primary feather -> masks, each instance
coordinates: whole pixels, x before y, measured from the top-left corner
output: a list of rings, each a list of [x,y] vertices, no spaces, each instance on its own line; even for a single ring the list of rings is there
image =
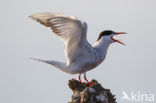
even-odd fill
[[[80,48],[80,46],[88,46],[88,43],[86,39],[87,26],[85,22],[78,19],[76,17],[63,15],[62,14],[52,13],[39,13],[31,15],[29,17],[52,29],[55,34],[64,41],[65,45],[65,54],[67,59],[67,63],[69,64],[79,55],[80,55],[78,51],[79,51],[83,48]]]

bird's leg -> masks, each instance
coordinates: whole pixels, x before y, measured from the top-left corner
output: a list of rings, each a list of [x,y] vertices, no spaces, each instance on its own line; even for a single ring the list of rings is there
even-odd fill
[[[79,74],[79,80],[81,83],[81,74]]]
[[[84,73],[84,78],[89,86],[91,86],[90,82],[88,81],[86,77],[86,73]]]

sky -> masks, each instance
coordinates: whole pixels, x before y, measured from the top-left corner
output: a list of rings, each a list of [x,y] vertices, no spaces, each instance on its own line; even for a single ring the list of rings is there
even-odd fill
[[[64,52],[64,45],[62,41],[54,35],[51,30],[28,18],[29,15],[40,12],[57,12],[75,16],[87,22],[88,26],[88,31],[87,35],[88,41],[92,44],[94,44],[100,32],[104,30],[111,30],[121,32],[127,32],[128,34],[117,37],[120,39],[127,45],[125,46],[115,43],[110,45],[105,61],[94,70],[87,72],[88,80],[97,79],[103,86],[103,87],[111,89],[112,93],[116,95],[117,101],[124,103],[127,101],[120,101],[122,95],[122,91],[125,91],[129,95],[133,90],[136,94],[139,90],[142,93],[148,93],[156,94],[156,83],[154,82],[156,77],[156,54],[155,56],[156,50],[156,35],[155,31],[156,23],[156,0],[1,0],[0,3],[0,66],[0,103],[51,103],[55,102],[60,103],[66,103],[71,100],[72,91],[69,89],[67,84],[69,79],[73,78],[77,79],[79,75],[71,75],[63,72],[49,65],[31,60],[28,58],[33,57],[43,59],[49,59],[61,61],[65,61]]]

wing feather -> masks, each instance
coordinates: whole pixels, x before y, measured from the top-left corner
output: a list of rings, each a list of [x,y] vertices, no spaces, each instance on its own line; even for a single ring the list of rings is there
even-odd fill
[[[60,38],[63,39],[63,40],[65,44],[65,53],[67,60],[68,64],[69,64],[79,55],[80,55],[78,51],[81,51],[83,47],[81,46],[85,46],[87,42],[88,43],[86,39],[87,25],[85,22],[78,19],[76,17],[63,15],[64,14],[50,13],[36,13],[38,14],[33,14],[29,16],[29,17],[38,22],[46,26],[47,27],[51,28],[54,33]]]

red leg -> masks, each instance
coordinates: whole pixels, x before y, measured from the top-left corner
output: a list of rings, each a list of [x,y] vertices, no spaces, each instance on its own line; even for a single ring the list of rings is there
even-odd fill
[[[81,83],[81,74],[79,74],[79,80]]]
[[[91,86],[90,82],[88,81],[86,77],[86,73],[84,73],[84,78],[89,86]]]

